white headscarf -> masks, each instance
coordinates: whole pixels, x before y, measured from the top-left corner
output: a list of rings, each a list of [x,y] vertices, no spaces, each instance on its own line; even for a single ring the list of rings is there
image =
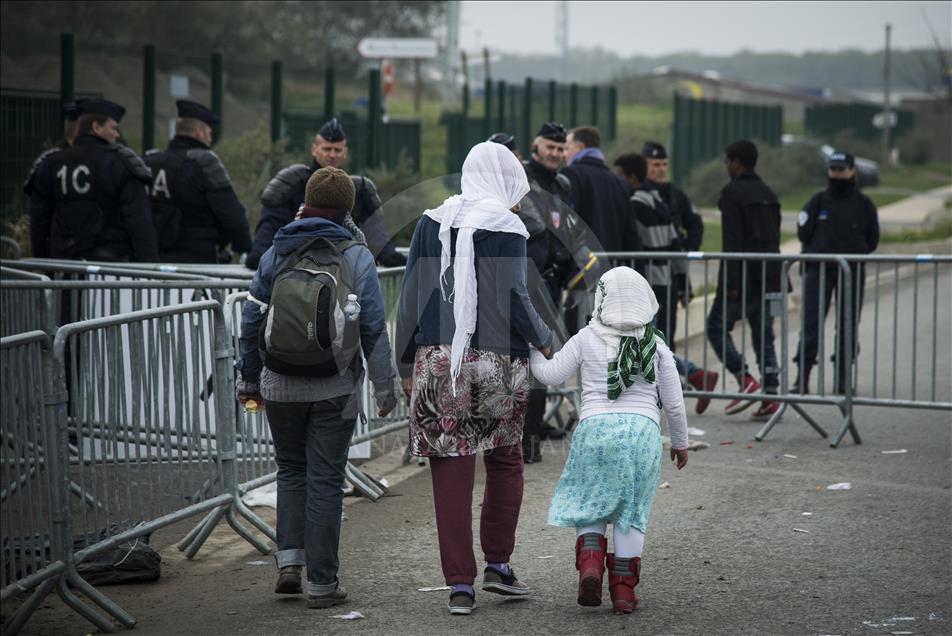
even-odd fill
[[[471,149],[463,164],[461,186],[462,194],[450,197],[437,209],[424,211],[425,215],[440,223],[441,262],[440,277],[443,299],[453,302],[455,329],[451,347],[451,368],[452,388],[455,394],[455,383],[460,372],[463,355],[475,330],[477,314],[477,288],[473,236],[476,230],[513,233],[528,239],[528,233],[522,221],[511,210],[530,190],[524,168],[515,156],[504,145],[483,141]],[[448,295],[445,274],[450,265],[451,245],[451,231],[454,227],[459,229],[456,239],[452,289]]]
[[[653,382],[654,348],[654,339],[644,344],[649,347],[639,347],[637,341],[641,341],[659,308],[655,294],[647,280],[635,270],[628,267],[616,267],[603,274],[596,287],[593,315],[588,324],[606,344],[609,369],[609,389],[610,397],[613,390],[619,392],[631,383],[635,369],[645,374],[646,379]],[[626,341],[632,337],[634,342]]]

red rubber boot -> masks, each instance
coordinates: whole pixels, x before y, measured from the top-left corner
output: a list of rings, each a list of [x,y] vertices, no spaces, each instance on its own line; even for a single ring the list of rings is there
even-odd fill
[[[614,612],[627,614],[632,613],[640,601],[634,591],[640,579],[640,557],[632,557],[629,564],[630,576],[614,575],[615,559],[614,554],[607,554],[607,565],[609,572],[609,590]]]
[[[607,548],[607,538],[600,535],[598,540],[599,546],[598,550],[591,549],[582,549],[584,542],[584,535],[577,538],[576,547],[576,567],[579,572],[578,605],[593,607],[601,605],[603,580],[605,568],[605,559]]]

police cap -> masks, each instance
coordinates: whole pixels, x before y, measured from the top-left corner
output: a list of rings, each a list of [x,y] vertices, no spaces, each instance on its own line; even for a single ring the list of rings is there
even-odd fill
[[[79,109],[79,115],[95,114],[107,116],[119,122],[127,111],[124,107],[114,102],[104,99],[96,98],[81,101],[77,104]]]
[[[500,144],[512,151],[516,150],[517,147],[515,142],[515,138],[512,134],[504,132],[497,132],[490,136],[486,141]]]
[[[218,124],[219,120],[218,116],[200,103],[189,100],[176,100],[177,113],[179,118],[187,118],[199,120],[210,126]]]
[[[660,143],[653,141],[649,141],[644,144],[641,155],[647,159],[667,159],[668,157],[665,147]]]
[[[847,169],[855,167],[855,160],[853,155],[845,151],[840,150],[836,150],[828,157],[827,164],[827,168],[834,168]]]
[[[345,141],[347,137],[344,129],[337,118],[332,118],[323,125],[317,133],[326,141],[331,142],[336,142]]]
[[[537,134],[537,137],[539,137],[562,143],[566,143],[566,129],[560,123],[553,121],[544,123]]]

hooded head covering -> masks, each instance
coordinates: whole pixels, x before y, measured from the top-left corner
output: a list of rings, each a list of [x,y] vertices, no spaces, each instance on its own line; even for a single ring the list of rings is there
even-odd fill
[[[522,221],[511,210],[530,190],[524,168],[517,158],[503,145],[486,141],[475,145],[467,156],[462,167],[461,194],[450,197],[439,207],[423,213],[440,224],[439,235],[441,246],[440,282],[443,298],[452,302],[455,326],[451,349],[451,375],[453,392],[461,367],[463,354],[475,330],[477,314],[477,283],[476,279],[473,237],[476,230],[513,233],[528,239],[528,233]],[[459,229],[456,239],[452,289],[448,292],[445,274],[450,265],[452,228]]]
[[[655,383],[655,364],[656,338],[665,336],[651,323],[660,306],[648,281],[639,273],[628,267],[616,267],[605,273],[600,279],[596,287],[594,309],[589,325],[606,344],[608,363],[608,398],[614,400],[640,375],[649,383]]]

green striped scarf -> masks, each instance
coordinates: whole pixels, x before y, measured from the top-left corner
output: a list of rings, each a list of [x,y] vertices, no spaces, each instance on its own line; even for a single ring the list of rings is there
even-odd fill
[[[656,379],[655,361],[656,349],[656,337],[664,338],[662,332],[650,324],[645,327],[645,332],[640,342],[636,337],[621,337],[619,345],[619,351],[617,359],[608,362],[608,389],[607,393],[610,400],[616,400],[623,390],[632,385],[638,375],[642,375],[646,382],[653,384]]]

